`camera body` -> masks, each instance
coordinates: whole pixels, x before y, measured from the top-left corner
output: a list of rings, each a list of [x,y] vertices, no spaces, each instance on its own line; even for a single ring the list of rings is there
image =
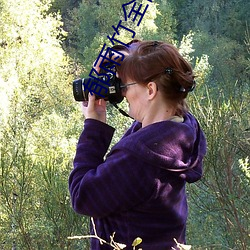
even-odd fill
[[[121,92],[121,79],[116,76],[116,72],[115,68],[113,64],[107,64],[102,67],[99,75],[93,78],[89,77],[90,78],[77,79],[73,81],[73,94],[76,101],[88,101],[88,97],[89,93],[94,94],[95,94],[96,99],[103,99],[110,102],[111,103],[118,103],[122,102],[123,98],[123,96]]]

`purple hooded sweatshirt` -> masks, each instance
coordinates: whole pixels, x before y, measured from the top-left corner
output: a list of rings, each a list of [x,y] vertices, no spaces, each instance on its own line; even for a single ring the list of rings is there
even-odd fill
[[[125,244],[127,249],[132,249],[132,243],[136,237],[142,238],[142,243],[138,246],[144,250],[167,250],[176,247],[175,239],[180,243],[185,243],[185,233],[188,210],[185,189],[185,182],[194,182],[200,179],[202,175],[202,161],[206,151],[206,141],[197,121],[191,114],[187,112],[182,123],[168,120],[151,124],[142,128],[141,123],[135,122],[105,158],[106,153],[108,149],[114,132],[113,128],[106,124],[96,120],[90,119],[85,120],[84,129],[79,139],[74,164],[74,168],[69,177],[69,187],[73,208],[77,213],[93,217],[97,235],[110,243],[110,237],[115,233],[114,242]],[[114,249],[106,244],[101,245],[97,239],[91,239],[91,250],[109,250]]]

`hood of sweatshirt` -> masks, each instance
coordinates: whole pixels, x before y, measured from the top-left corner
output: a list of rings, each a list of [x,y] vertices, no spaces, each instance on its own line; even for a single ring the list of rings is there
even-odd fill
[[[120,141],[115,148],[120,147],[137,155],[140,159],[148,164],[156,166],[172,172],[176,175],[190,183],[199,180],[202,176],[202,164],[204,156],[206,153],[206,140],[203,132],[200,127],[198,122],[191,113],[187,113],[184,117],[184,122],[177,122],[169,120],[154,123],[143,128],[141,128],[141,123],[135,122]]]

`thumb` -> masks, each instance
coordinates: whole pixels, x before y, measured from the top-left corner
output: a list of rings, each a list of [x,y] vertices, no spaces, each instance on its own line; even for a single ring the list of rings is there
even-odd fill
[[[92,111],[93,109],[94,111],[95,102],[96,98],[95,100],[95,95],[90,93],[88,95],[88,109]]]

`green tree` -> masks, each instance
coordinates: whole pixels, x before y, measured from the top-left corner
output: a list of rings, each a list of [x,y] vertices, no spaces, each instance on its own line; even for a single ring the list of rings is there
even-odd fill
[[[68,236],[88,234],[88,219],[75,214],[71,209],[67,185],[68,176],[71,169],[77,139],[82,129],[83,119],[77,104],[73,99],[70,84],[74,78],[86,76],[89,72],[104,43],[111,44],[106,36],[114,33],[112,26],[117,26],[119,20],[124,20],[122,5],[129,1],[84,1],[34,0],[28,1],[0,0],[0,171],[0,248],[7,249],[17,246],[22,249],[80,249],[87,248],[87,242],[67,241]],[[208,154],[205,160],[205,174],[203,180],[195,185],[188,186],[190,213],[188,228],[188,243],[192,244],[194,249],[245,249],[249,243],[249,210],[247,206],[249,202],[249,97],[249,33],[247,25],[249,21],[249,0],[217,1],[171,1],[155,0],[152,4],[144,0],[143,5],[149,3],[148,11],[139,27],[129,19],[125,25],[136,32],[136,38],[169,41],[177,45],[182,53],[195,67],[198,83],[195,93],[189,97],[190,107],[204,128],[208,141]],[[109,105],[108,110],[108,123],[117,128],[112,144],[116,142],[132,121],[124,117]],[[121,30],[119,38],[125,42],[131,40],[132,32]],[[126,102],[120,104],[126,111]],[[68,59],[62,47],[72,59]]]
[[[179,38],[186,34],[191,30],[195,33],[194,40],[194,45],[195,49],[194,56],[199,57],[203,54],[209,55],[209,63],[214,66],[211,76],[211,81],[214,85],[223,84],[228,81],[234,82],[237,81],[243,83],[249,79],[249,72],[246,71],[247,63],[247,56],[248,56],[244,42],[246,28],[250,21],[249,16],[247,12],[250,7],[250,2],[245,0],[235,1],[226,1],[222,0],[218,1],[170,1],[176,8],[175,14],[177,25],[177,33]]]
[[[146,37],[153,36],[158,31],[155,22],[158,12],[157,6],[155,3],[151,3],[144,0],[142,1],[143,5],[142,10],[149,4],[147,12],[139,26],[129,18],[125,21],[124,13],[121,5],[129,2],[124,0],[116,1],[107,1],[109,0],[91,2],[86,0],[81,3],[78,8],[73,9],[70,13],[70,17],[65,21],[68,34],[69,54],[84,66],[84,71],[80,73],[87,73],[90,71],[93,62],[97,57],[104,43],[108,46],[112,46],[112,44],[107,37],[108,35],[111,37],[115,31],[112,26],[116,27],[121,19],[123,25],[135,32],[137,40]],[[131,40],[133,35],[130,31],[120,28],[119,31],[120,35],[115,36],[117,39],[125,43]],[[127,11],[127,16],[131,8],[131,5],[125,7]],[[137,23],[139,19],[137,18]]]
[[[205,160],[205,172],[203,180],[197,184],[189,187],[190,207],[190,214],[188,232],[189,242],[195,246],[208,247],[208,249],[247,249],[249,242],[249,215],[250,211],[248,206],[249,200],[248,194],[250,189],[249,180],[249,165],[248,161],[250,153],[249,115],[249,82],[240,83],[236,81],[233,83],[226,77],[222,85],[211,86],[209,74],[212,74],[212,65],[207,77],[201,86],[199,86],[197,94],[193,96],[190,100],[192,111],[201,123],[207,137],[208,143],[208,153]],[[249,35],[246,38],[246,45],[249,40]],[[199,73],[201,69],[199,66],[198,69]]]
[[[71,208],[70,204],[67,184],[68,174],[71,168],[71,161],[76,141],[72,136],[78,128],[73,122],[67,122],[74,118],[74,113],[76,109],[72,104],[71,88],[69,82],[71,82],[69,61],[62,48],[62,41],[65,36],[59,14],[47,13],[51,6],[49,1],[37,1],[1,0],[0,17],[0,86],[1,92],[0,137],[0,244],[3,249],[17,248],[24,249],[66,249],[73,245],[66,237],[83,230],[84,219],[76,215]],[[75,250],[79,244],[74,243]]]

